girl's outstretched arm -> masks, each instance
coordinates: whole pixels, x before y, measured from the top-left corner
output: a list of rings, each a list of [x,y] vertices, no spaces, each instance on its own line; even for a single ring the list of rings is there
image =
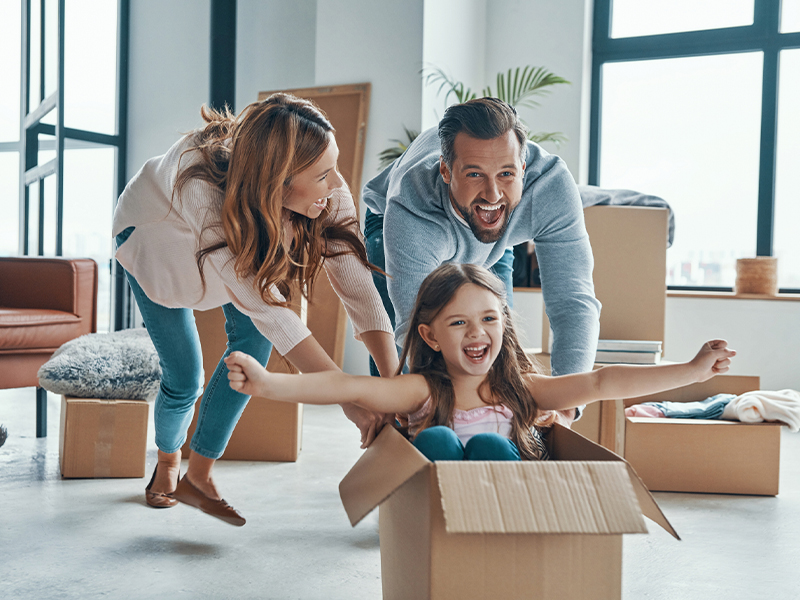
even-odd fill
[[[421,375],[402,375],[391,378],[349,375],[340,371],[328,371],[296,375],[267,372],[252,356],[236,351],[224,359],[229,371],[228,376],[231,388],[244,394],[255,395],[281,401],[314,404],[339,404],[352,402],[364,408],[383,413],[410,413],[419,409],[430,394],[427,384]]]
[[[704,344],[696,356],[690,362],[647,366],[641,365],[608,365],[591,372],[552,377],[530,374],[528,386],[539,407],[544,410],[560,410],[599,400],[632,398],[663,391],[702,381],[729,370],[730,360],[737,352],[728,348],[726,340],[712,340]]]

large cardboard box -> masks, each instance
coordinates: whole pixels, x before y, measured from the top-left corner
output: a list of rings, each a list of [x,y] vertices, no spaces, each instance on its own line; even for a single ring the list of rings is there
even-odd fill
[[[100,478],[121,477],[140,478],[145,475],[148,418],[149,406],[145,400],[114,400],[78,398],[62,396],[60,423],[59,458],[61,473],[64,478]]]
[[[259,397],[252,397],[242,415],[221,458],[233,460],[271,461],[293,462],[297,460],[302,445],[302,404],[281,402]],[[206,379],[206,386],[226,348],[225,319],[222,308],[205,311],[194,311],[203,353],[203,363]],[[271,372],[287,372],[291,370],[288,363],[274,350],[267,367]],[[197,423],[197,410],[200,402],[198,398],[194,416],[187,435],[187,439],[181,450],[184,457],[188,457],[190,451],[190,442]],[[228,385],[227,379],[221,384]]]
[[[780,440],[781,425],[777,423],[764,423],[750,424],[732,421],[679,419],[655,419],[630,417],[625,419],[625,457],[639,474],[650,490],[660,491],[741,494],[777,496],[779,490]],[[759,377],[727,375],[715,377],[708,381],[649,396],[625,400],[625,406],[646,402],[672,401],[679,402],[699,401],[719,393],[739,394],[759,389]]]
[[[484,599],[488,598],[563,599],[619,599],[621,595],[622,534],[647,532],[642,513],[679,538],[640,479],[623,459],[566,428],[555,425],[547,440],[555,461],[491,462],[430,462],[394,429],[386,426],[340,484],[340,494],[351,524],[355,524],[380,504],[379,517],[383,597],[389,599]]]

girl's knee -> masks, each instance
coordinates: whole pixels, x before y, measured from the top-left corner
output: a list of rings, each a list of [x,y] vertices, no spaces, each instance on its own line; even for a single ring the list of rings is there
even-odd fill
[[[474,436],[466,444],[464,452],[466,460],[505,461],[521,461],[519,452],[515,444],[509,439],[495,433],[482,433]]]
[[[443,426],[435,426],[419,432],[412,442],[417,449],[431,461],[446,460],[463,460],[464,456],[464,450],[462,445],[456,434],[451,428]]]

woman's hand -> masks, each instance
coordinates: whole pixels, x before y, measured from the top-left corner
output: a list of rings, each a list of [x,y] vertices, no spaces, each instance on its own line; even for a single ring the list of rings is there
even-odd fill
[[[731,362],[731,358],[736,355],[736,351],[728,348],[726,340],[716,339],[705,343],[695,357],[689,364],[697,371],[697,382],[705,381],[718,374],[724,373],[728,371]]]
[[[361,433],[361,449],[367,448],[374,440],[385,424],[393,422],[394,414],[388,414],[373,412],[351,403],[340,404],[344,413],[359,429]]]
[[[270,375],[261,364],[249,355],[236,350],[223,360],[228,368],[229,385],[232,389],[246,395],[255,396],[269,397],[269,381]]]

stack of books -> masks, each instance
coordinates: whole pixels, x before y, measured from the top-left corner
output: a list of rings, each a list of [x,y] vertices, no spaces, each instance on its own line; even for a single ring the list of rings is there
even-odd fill
[[[639,364],[657,364],[661,361],[662,341],[618,340],[600,340],[598,343],[596,358],[596,363],[616,363]]]

